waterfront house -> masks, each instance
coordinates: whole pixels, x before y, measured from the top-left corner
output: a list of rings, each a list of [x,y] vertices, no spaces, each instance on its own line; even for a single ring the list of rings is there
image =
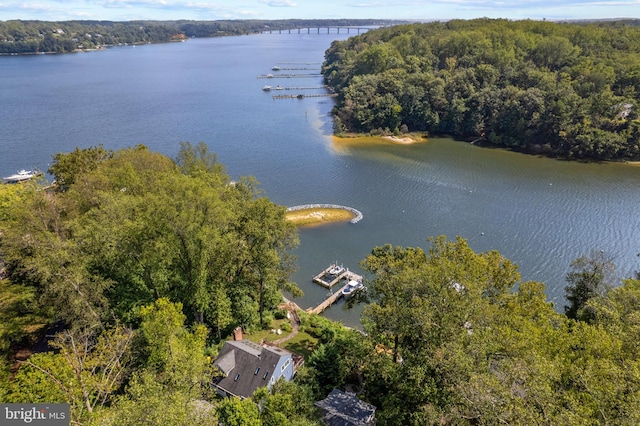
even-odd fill
[[[259,345],[253,342],[245,340],[226,341],[214,363],[219,375],[214,378],[213,385],[221,396],[235,396],[243,399],[251,396],[257,388],[264,387],[270,388],[278,379],[282,378],[287,381],[292,379],[301,360],[299,356],[276,346],[264,345]]]

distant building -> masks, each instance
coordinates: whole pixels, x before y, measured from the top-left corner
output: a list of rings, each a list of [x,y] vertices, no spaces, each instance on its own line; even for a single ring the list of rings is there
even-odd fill
[[[322,419],[329,426],[371,426],[376,424],[375,413],[376,407],[359,399],[353,394],[341,391],[337,389],[333,389],[331,393],[323,400],[316,402],[315,405],[323,411]]]
[[[292,379],[302,358],[278,347],[261,345],[245,340],[237,340],[235,341],[227,341],[221,350],[213,365],[218,369],[221,375],[213,379],[213,385],[221,396],[236,396],[244,399],[250,396],[260,387],[270,388],[281,377],[288,381]]]

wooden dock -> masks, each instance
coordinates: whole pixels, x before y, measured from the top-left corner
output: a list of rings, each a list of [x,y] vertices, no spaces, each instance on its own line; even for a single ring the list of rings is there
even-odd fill
[[[348,286],[348,280],[347,283],[334,293],[330,294],[323,302],[314,308],[310,308],[306,311],[307,313],[318,314],[322,313],[325,310],[342,297],[342,290]]]
[[[346,271],[347,270],[343,268],[335,263],[333,263],[330,265],[320,273],[313,277],[312,281],[317,284],[319,284],[327,288],[330,288],[338,282],[343,276]],[[342,268],[338,274],[332,274],[331,271],[337,268]]]
[[[308,94],[286,95],[272,95],[273,99],[300,99],[316,97],[335,97],[339,96],[337,94],[329,93],[325,93],[323,94]]]
[[[282,87],[282,89],[274,89],[277,90],[315,90],[326,89],[329,87],[325,85],[321,86],[297,87],[286,86],[288,87]]]
[[[330,265],[320,273],[313,277],[312,281],[315,283],[327,288],[331,288],[340,281],[344,279],[351,280],[357,280],[361,281],[362,277],[352,272],[340,265],[335,262]],[[335,270],[337,272],[332,273],[331,270]]]
[[[298,70],[313,71],[317,71],[317,68],[303,67],[284,67],[276,66],[272,68],[272,71],[289,71]]]
[[[269,79],[284,78],[317,78],[322,76],[322,74],[268,74],[264,75],[260,75],[256,77],[259,78],[265,78]]]

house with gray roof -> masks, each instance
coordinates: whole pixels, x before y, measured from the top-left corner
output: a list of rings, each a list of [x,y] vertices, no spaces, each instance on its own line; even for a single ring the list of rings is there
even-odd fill
[[[333,389],[331,393],[324,399],[313,404],[322,410],[322,420],[329,426],[372,426],[376,424],[375,413],[376,407],[359,399],[354,394],[342,391],[338,389]]]
[[[234,396],[242,398],[246,398],[252,395],[257,388],[264,387],[270,388],[280,377],[290,381],[294,376],[297,363],[292,353],[276,346],[259,345],[247,340],[226,341],[214,363],[220,374],[214,378],[213,385],[221,396]]]

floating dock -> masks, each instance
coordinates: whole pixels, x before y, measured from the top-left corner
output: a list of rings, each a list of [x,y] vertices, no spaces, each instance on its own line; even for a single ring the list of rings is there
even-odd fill
[[[337,261],[315,276],[313,278],[313,282],[327,288],[331,288],[343,279],[349,280],[353,280],[362,282],[362,276],[354,273],[347,268],[345,268],[341,265],[338,265]]]
[[[313,277],[312,281],[317,284],[321,285],[327,288],[332,288],[336,284],[343,278],[347,271],[343,266],[337,265],[337,262],[332,264],[320,273]]]

